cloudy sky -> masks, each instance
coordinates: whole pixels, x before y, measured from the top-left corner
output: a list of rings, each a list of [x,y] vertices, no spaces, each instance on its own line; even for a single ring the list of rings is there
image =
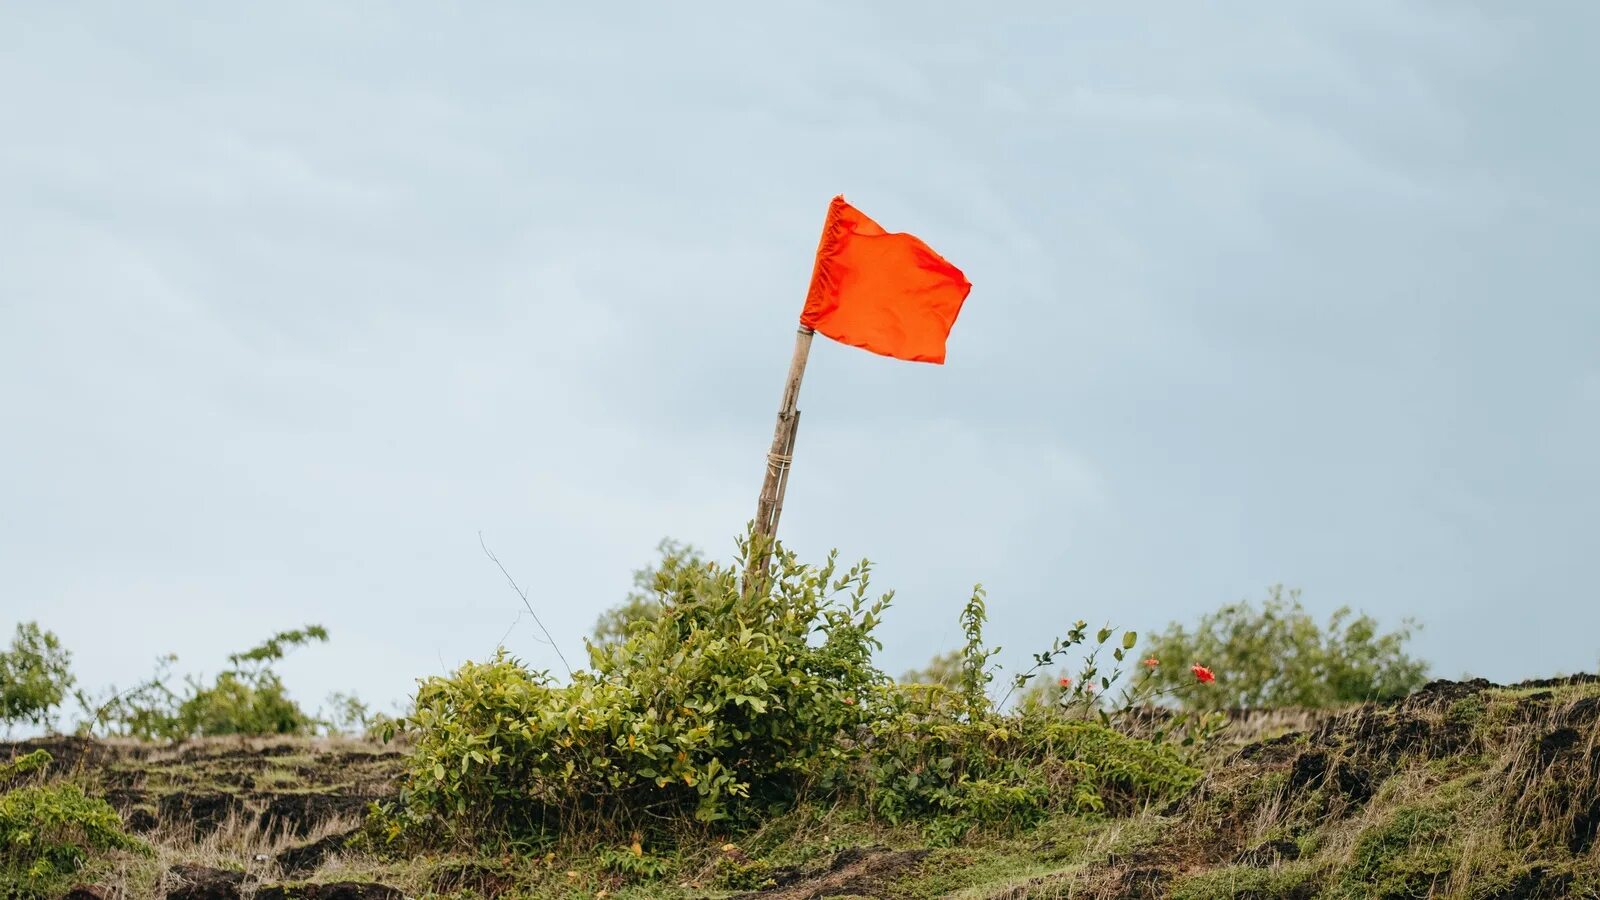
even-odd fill
[[[32,618],[64,637],[86,684],[131,683],[169,650],[200,672],[277,628],[323,622],[334,640],[291,659],[285,677],[307,702],[342,688],[388,706],[426,676],[506,644],[538,666],[558,665],[477,541],[482,531],[569,655],[665,535],[726,555],[753,509],[792,336],[827,200],[840,192],[890,229],[919,233],[975,283],[942,367],[896,362],[819,339],[800,402],[805,415],[782,531],[802,555],[870,556],[898,602],[885,628],[884,667],[896,672],[958,642],[957,611],[975,581],[991,590],[992,635],[1015,661],[1076,617],[1147,629],[1288,583],[1320,614],[1342,605],[1425,624],[1415,648],[1442,674],[1510,679],[1597,666],[1600,457],[1600,132],[1593,110],[1600,5],[1390,2],[1239,5],[1047,3],[956,17],[925,3],[641,4],[628,12],[582,4],[7,5],[0,18],[0,628]]]

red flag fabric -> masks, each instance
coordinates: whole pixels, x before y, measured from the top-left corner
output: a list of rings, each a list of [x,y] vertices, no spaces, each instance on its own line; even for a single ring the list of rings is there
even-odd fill
[[[913,235],[889,232],[840,197],[832,199],[816,258],[811,282],[800,323],[840,342],[895,358],[939,364],[945,362],[945,341],[972,287],[962,272]]]

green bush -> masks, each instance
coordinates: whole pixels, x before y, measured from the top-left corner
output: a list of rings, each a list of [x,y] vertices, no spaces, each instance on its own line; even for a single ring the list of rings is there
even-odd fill
[[[698,548],[664,537],[657,546],[659,559],[654,565],[635,570],[633,574],[633,590],[628,593],[622,603],[604,612],[598,619],[593,630],[593,643],[600,645],[617,642],[625,639],[633,622],[656,619],[662,608],[662,589],[670,584],[676,573],[685,567],[704,567],[705,561]]]
[[[658,581],[660,615],[633,620],[620,641],[590,645],[591,668],[559,686],[546,673],[531,671],[503,652],[487,663],[469,663],[449,677],[424,681],[403,727],[416,736],[405,803],[414,823],[446,826],[466,835],[504,828],[519,834],[541,833],[564,824],[628,824],[687,813],[708,823],[792,799],[802,785],[829,783],[861,750],[853,738],[875,719],[886,678],[870,663],[877,641],[871,636],[891,598],[869,599],[866,562],[838,575],[833,557],[821,568],[802,565],[780,547],[772,576],[749,590],[740,577],[742,564],[677,567]]]
[[[0,719],[9,731],[15,724],[26,723],[46,727],[54,726],[54,713],[68,694],[74,681],[70,668],[70,653],[63,648],[55,634],[40,629],[36,622],[18,623],[9,651],[0,652]]]
[[[900,684],[938,686],[948,688],[959,688],[962,680],[962,669],[963,653],[959,650],[953,650],[933,656],[925,667],[906,671],[897,680]]]
[[[939,659],[945,674],[940,683],[902,684],[890,692],[889,714],[874,722],[872,751],[863,758],[853,785],[871,814],[891,822],[922,820],[934,841],[950,841],[975,828],[1028,827],[1053,814],[1096,815],[1107,812],[1126,812],[1149,801],[1174,799],[1194,784],[1200,774],[1173,748],[1123,734],[1111,726],[1140,696],[1126,696],[1124,708],[1111,713],[1102,708],[1102,694],[1120,675],[1119,668],[1103,674],[1097,662],[1102,649],[1118,636],[1111,653],[1113,664],[1122,664],[1138,635],[1103,627],[1091,641],[1086,623],[1080,621],[1033,658],[1033,667],[1011,678],[1012,690],[1037,695],[1033,702],[1019,704],[1020,713],[1003,714],[987,693],[997,668],[989,663],[1000,651],[985,644],[986,603],[980,585],[960,614],[966,641],[962,649]],[[1037,680],[1039,675],[1068,655],[1086,651],[1077,679]]]
[[[563,685],[501,653],[486,663],[468,663],[451,675],[422,682],[411,715],[399,725],[415,737],[402,803],[391,812],[392,834],[453,835],[464,841],[507,837],[519,841],[594,830],[616,835],[666,827],[689,818],[741,826],[809,797],[851,806],[882,822],[922,822],[935,840],[954,840],[976,826],[1025,827],[1053,813],[1101,814],[1174,797],[1192,785],[1198,774],[1175,750],[1121,734],[1097,719],[999,714],[987,694],[995,651],[983,644],[984,603],[980,588],[961,614],[968,641],[951,665],[953,686],[892,684],[872,664],[875,628],[890,597],[869,601],[866,562],[836,577],[833,557],[821,569],[802,565],[779,547],[774,577],[750,591],[740,577],[744,564],[676,567],[658,581],[657,615],[631,619],[621,640],[590,645],[591,667]],[[1089,638],[1081,623],[1038,658],[1047,663]],[[1061,703],[1078,704],[1085,695],[1062,690]],[[1113,654],[1120,662],[1132,635]]]
[[[1326,707],[1371,700],[1391,700],[1405,696],[1426,682],[1427,665],[1404,652],[1414,627],[1409,621],[1393,632],[1381,633],[1375,620],[1342,607],[1322,626],[1301,605],[1298,593],[1275,586],[1259,609],[1248,601],[1229,605],[1203,617],[1192,631],[1176,623],[1154,638],[1145,654],[1161,663],[1150,677],[1156,687],[1190,709],[1285,707]],[[1202,661],[1216,676],[1215,684],[1197,682],[1187,666]]]
[[[280,632],[252,649],[229,655],[230,668],[222,671],[210,685],[190,677],[181,692],[171,688],[168,672],[176,657],[163,657],[154,676],[134,689],[119,693],[113,688],[106,699],[98,701],[79,691],[78,699],[86,714],[80,730],[152,740],[178,740],[197,736],[240,735],[309,734],[325,724],[306,712],[290,698],[273,665],[294,648],[329,639],[326,630],[315,624],[304,628]]]
[[[1175,799],[1194,784],[1200,775],[1175,749],[1125,735],[1097,721],[1049,716],[990,716],[975,721],[954,720],[923,698],[907,701],[898,713],[875,724],[873,751],[863,758],[855,785],[870,813],[891,823],[923,820],[936,838],[953,838],[975,827],[1028,827],[1053,814],[1099,815],[1127,813],[1151,801]]]
[[[280,632],[250,650],[230,655],[231,668],[222,672],[210,687],[191,682],[191,693],[178,706],[173,737],[228,735],[304,734],[313,731],[319,723],[289,698],[281,680],[271,666],[290,650],[314,642],[326,642],[329,634],[319,625],[310,625],[302,629]]]
[[[9,788],[13,782],[45,769],[54,757],[43,749],[37,749],[14,759],[8,763],[0,764],[0,789]]]
[[[103,800],[89,797],[75,784],[29,784],[0,793],[0,887],[8,896],[43,897],[60,892],[63,880],[80,870],[93,851],[120,850],[145,851],[145,845],[125,833],[116,811]],[[0,769],[0,780],[8,780],[39,767],[42,750]]]
[[[280,678],[271,672],[249,675],[234,671],[227,671],[220,674],[212,685],[197,688],[179,706],[175,722],[166,737],[233,735],[305,734],[311,732],[318,722],[288,697]]]

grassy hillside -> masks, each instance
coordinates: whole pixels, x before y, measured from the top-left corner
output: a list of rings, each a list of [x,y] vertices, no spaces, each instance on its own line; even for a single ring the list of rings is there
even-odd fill
[[[211,739],[167,746],[61,739],[0,746],[0,760],[43,748],[54,758],[34,781],[76,783],[110,802],[150,851],[111,850],[95,854],[75,880],[106,889],[105,896],[510,897],[897,897],[1450,898],[1600,897],[1600,683],[1581,677],[1507,688],[1483,683],[1436,682],[1402,702],[1314,716],[1284,713],[1241,720],[1206,760],[1201,782],[1175,803],[1099,816],[1056,816],[1030,829],[985,829],[950,838],[915,826],[887,827],[852,809],[802,806],[741,833],[700,826],[663,857],[640,845],[610,846],[577,840],[484,854],[445,844],[397,853],[385,849],[381,818],[367,820],[367,809],[400,790],[405,747],[348,741]]]

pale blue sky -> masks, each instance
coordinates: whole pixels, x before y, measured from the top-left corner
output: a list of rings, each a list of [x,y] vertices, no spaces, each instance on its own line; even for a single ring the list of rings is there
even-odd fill
[[[890,229],[915,231],[965,271],[975,286],[941,367],[894,362],[821,340],[813,352],[783,533],[805,555],[871,556],[899,600],[885,628],[884,667],[896,672],[958,642],[956,615],[973,581],[990,587],[993,636],[1015,661],[1078,616],[1147,630],[1287,582],[1320,614],[1342,604],[1426,624],[1415,646],[1440,672],[1508,679],[1596,667],[1600,401],[1596,4],[1382,3],[1038,4],[947,16],[937,4],[641,4],[628,12],[580,4],[6,5],[0,17],[0,625],[34,617],[63,636],[86,683],[131,682],[167,650],[202,671],[274,629],[321,621],[335,638],[285,667],[299,697],[348,688],[387,705],[424,676],[507,643],[536,665],[556,665],[477,544],[482,530],[569,652],[666,534],[726,553],[751,513],[813,247],[829,197],[840,191]]]

